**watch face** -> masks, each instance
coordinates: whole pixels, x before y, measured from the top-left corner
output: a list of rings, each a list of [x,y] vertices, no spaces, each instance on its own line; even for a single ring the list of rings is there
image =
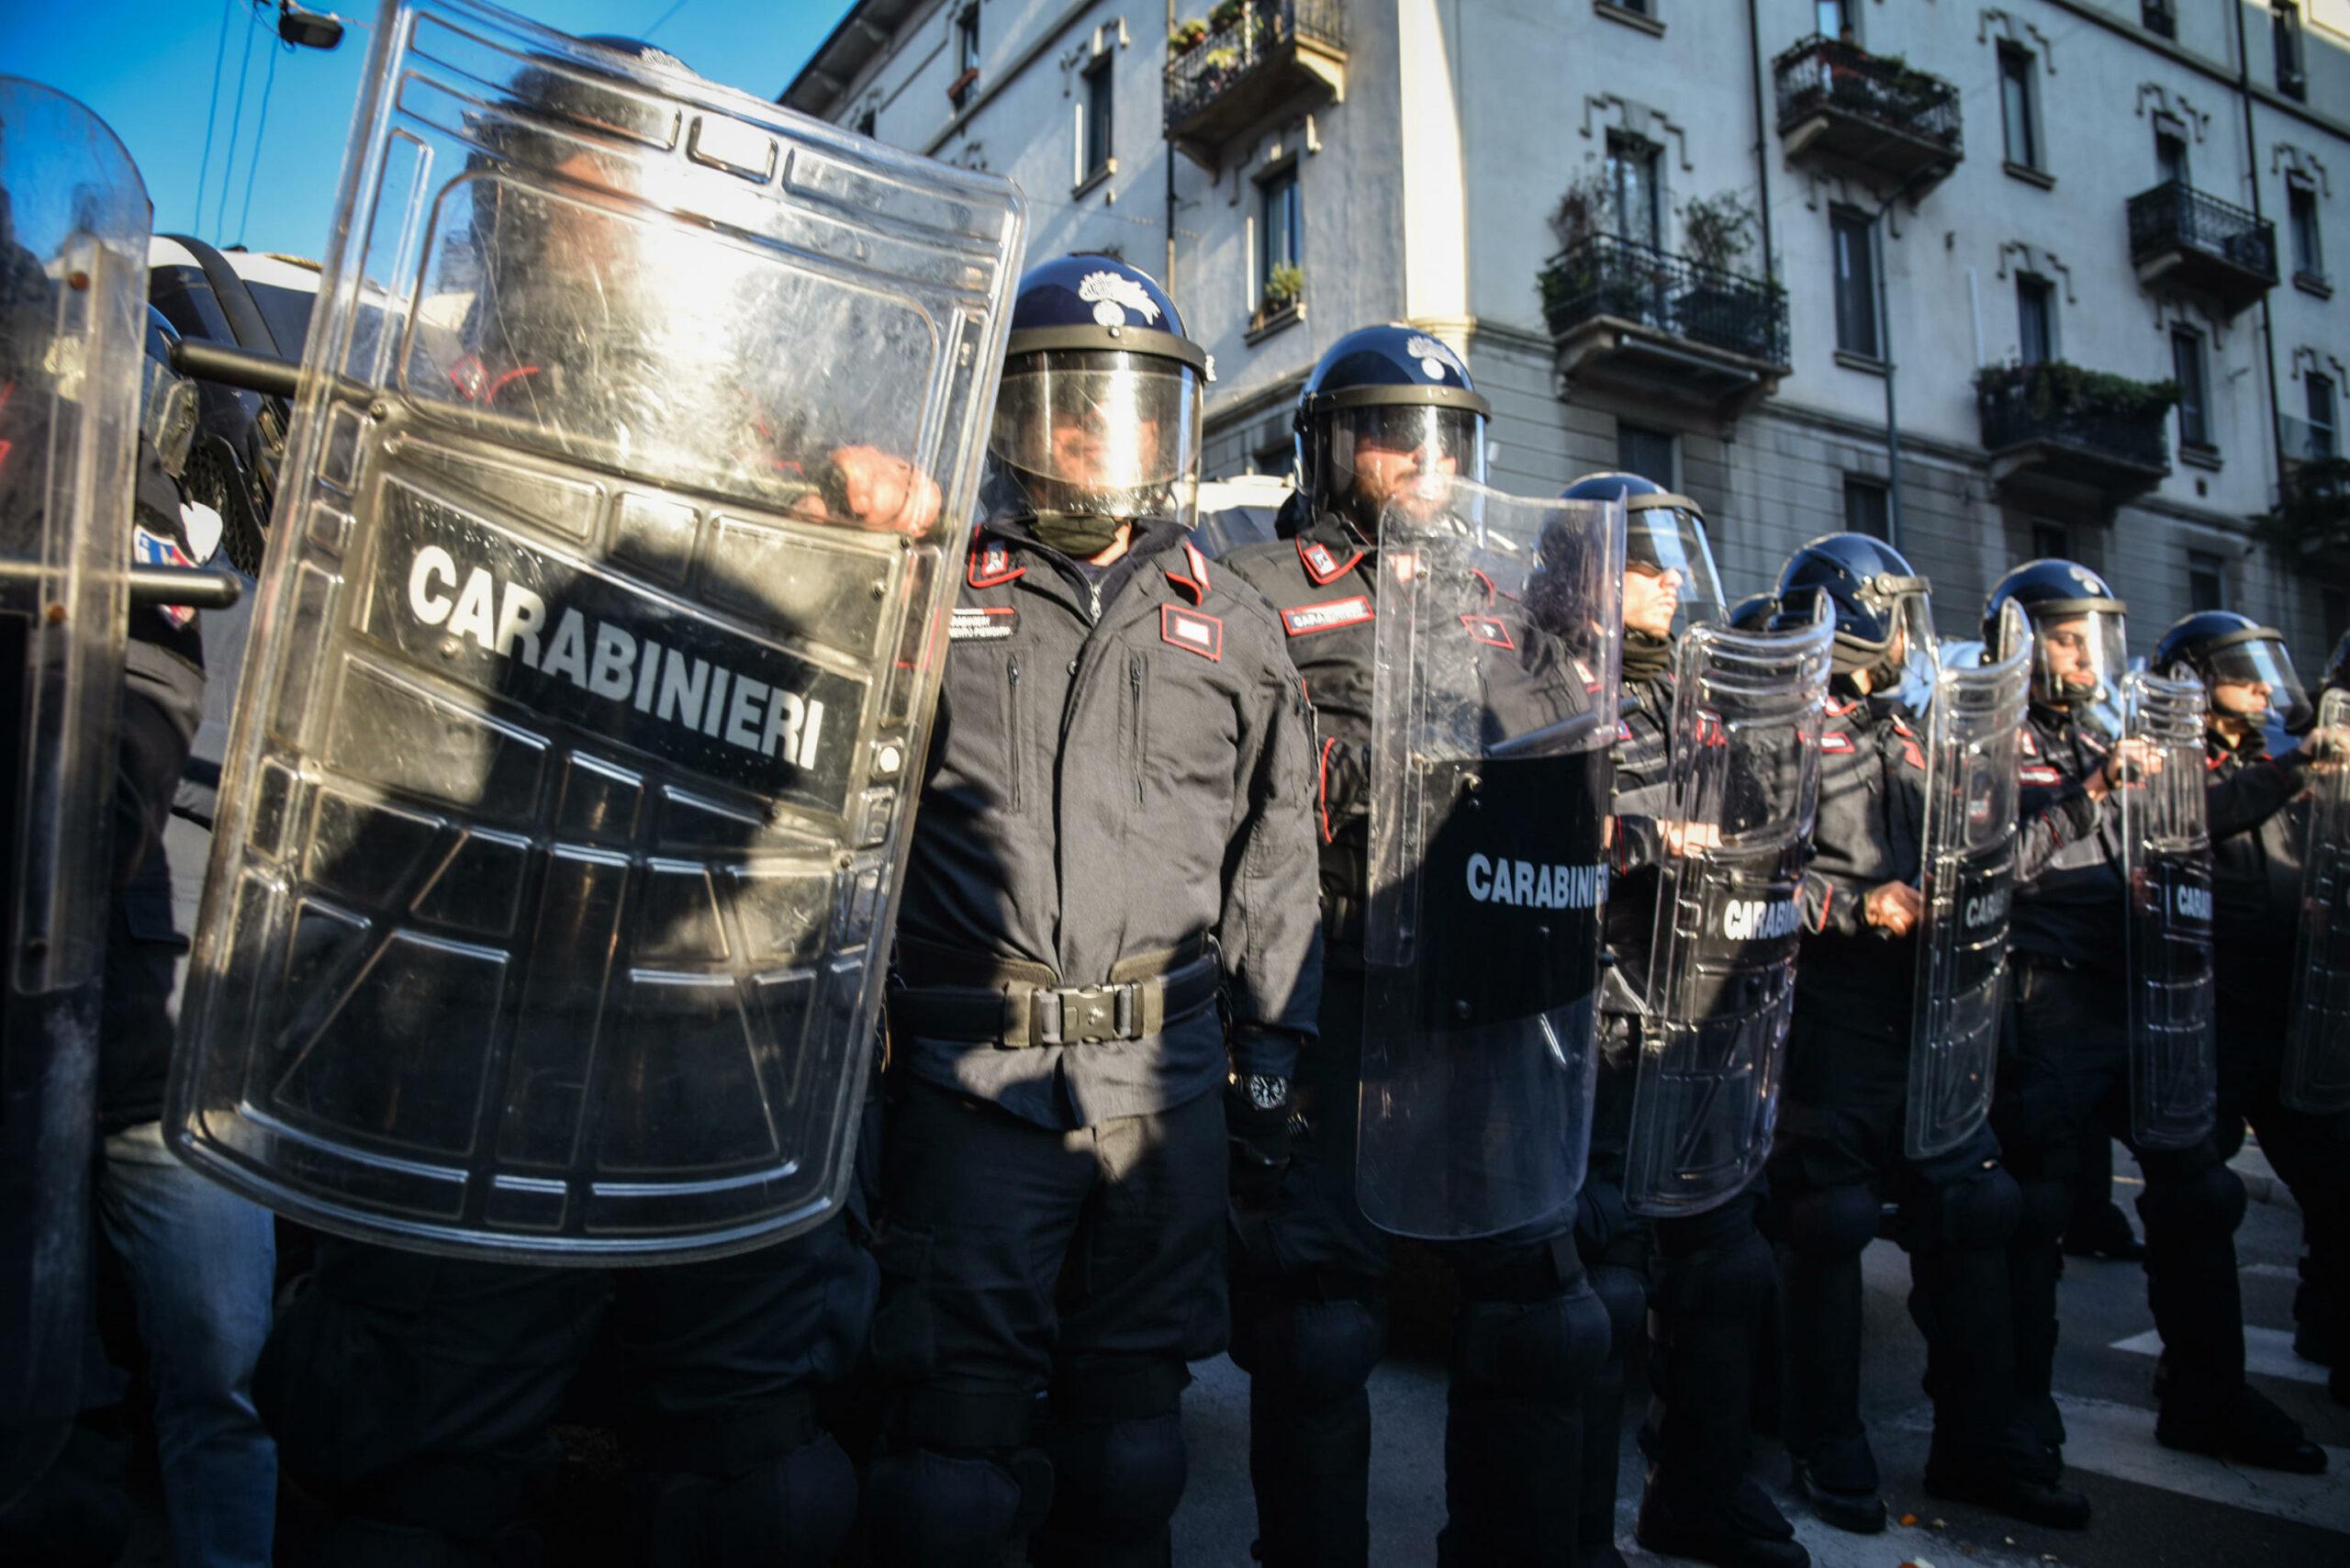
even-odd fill
[[[1270,1110],[1278,1108],[1287,1101],[1289,1085],[1287,1079],[1253,1074],[1247,1079],[1247,1088],[1252,1103],[1259,1109]]]

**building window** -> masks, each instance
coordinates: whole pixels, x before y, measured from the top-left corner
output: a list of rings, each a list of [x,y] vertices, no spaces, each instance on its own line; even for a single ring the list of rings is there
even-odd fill
[[[1649,479],[1670,490],[1674,489],[1674,437],[1669,432],[1619,421],[1617,468]]]
[[[2226,609],[2226,560],[2217,554],[2190,550],[2188,554],[2188,598],[2190,613]]]
[[[2033,56],[2028,51],[2004,43],[1998,50],[2007,162],[2036,171],[2042,168],[2033,79]]]
[[[1659,148],[1639,138],[1611,132],[1607,143],[1607,175],[1618,237],[1656,248],[1662,249],[1662,209],[1659,174]]]
[[[2179,438],[2182,448],[2210,451],[2214,447],[2210,417],[2204,342],[2200,333],[2189,328],[2174,328],[2171,336],[2174,363],[2174,377],[2180,392],[2177,407]]]
[[[1843,483],[1844,527],[1846,532],[1863,534],[1879,539],[1890,539],[1889,489],[1886,483],[1870,477],[1848,475]]]
[[[2317,195],[2313,186],[2295,180],[2288,185],[2288,220],[2296,273],[2301,276],[2313,280],[2322,278],[2324,272]]]
[[[1293,163],[1259,183],[1259,230],[1258,297],[1268,311],[1293,303],[1303,277],[1303,216],[1296,168]]]
[[[1846,353],[1873,359],[1881,357],[1878,331],[1878,311],[1873,252],[1874,226],[1865,215],[1839,209],[1830,213],[1835,270],[1835,306],[1838,348]]]
[[[1077,108],[1078,148],[1075,183],[1082,185],[1111,168],[1113,124],[1113,78],[1114,54],[1106,50],[1082,73],[1080,101]]]
[[[1815,0],[1815,30],[1822,38],[1841,39],[1854,24],[1847,0]]]
[[[2303,61],[2300,7],[2289,0],[2277,0],[2272,6],[2272,37],[2274,45],[2277,91],[2296,99],[2303,98],[2306,90]]]
[[[2176,122],[2157,119],[2155,127],[2155,148],[2159,183],[2191,185],[2188,159],[2188,145],[2182,127]]]
[[[2070,557],[2071,548],[2068,530],[2063,524],[2050,521],[2035,521],[2031,526],[2031,548],[2032,558],[2039,560],[2063,560]]]
[[[2304,375],[2306,420],[2309,432],[2306,441],[2306,456],[2312,461],[2331,459],[2339,454],[2334,382],[2329,376],[2311,371]]]
[[[958,14],[956,24],[957,73],[976,72],[979,65],[979,5],[974,0]]]
[[[2055,358],[2056,351],[2053,286],[2049,279],[2031,274],[2018,274],[2017,284],[2019,319],[2019,358],[2025,364],[2038,364]]]
[[[2175,0],[2142,0],[2142,24],[2145,28],[2165,38],[2175,39],[2177,21]]]

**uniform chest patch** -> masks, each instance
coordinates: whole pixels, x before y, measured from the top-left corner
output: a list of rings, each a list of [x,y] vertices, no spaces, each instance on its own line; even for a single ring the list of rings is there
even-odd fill
[[[185,568],[194,564],[174,542],[153,532],[141,525],[133,524],[133,556],[138,565]],[[185,628],[196,618],[196,610],[182,606],[163,605],[156,607],[159,614],[174,628]]]
[[[1310,579],[1317,586],[1326,585],[1345,573],[1362,558],[1360,551],[1342,560],[1324,543],[1300,537],[1296,545],[1303,565]]]
[[[1463,614],[1460,619],[1472,639],[1482,644],[1506,650],[1515,649],[1515,644],[1505,622],[1496,617]]]
[[[1820,748],[1822,755],[1852,755],[1855,749],[1852,736],[1846,733],[1831,731],[1821,734]]]
[[[1223,626],[1219,618],[1178,605],[1161,605],[1161,639],[1169,644],[1220,663]]]
[[[2020,776],[2022,782],[2034,785],[2052,786],[2060,785],[2064,778],[2058,769],[2045,765],[2034,765],[2022,767]]]
[[[1287,634],[1292,638],[1348,626],[1370,623],[1374,618],[1374,611],[1367,596],[1356,595],[1342,599],[1281,609],[1280,614]]]
[[[950,641],[985,641],[1009,639],[1016,630],[1018,609],[1009,606],[994,607],[957,606],[952,609],[949,631]]]
[[[999,540],[984,540],[973,547],[966,577],[968,586],[977,588],[997,586],[1015,579],[1024,575],[1025,567],[1015,566],[1009,545]]]

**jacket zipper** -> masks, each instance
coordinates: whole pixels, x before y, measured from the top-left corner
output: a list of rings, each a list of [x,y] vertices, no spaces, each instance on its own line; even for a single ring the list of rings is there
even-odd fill
[[[1020,694],[1021,663],[1018,655],[1013,654],[1007,659],[1008,693],[1007,722],[1009,761],[1009,802],[1015,812],[1022,806],[1022,734]]]
[[[1129,653],[1130,690],[1132,701],[1131,730],[1131,759],[1134,769],[1136,801],[1138,807],[1144,803],[1145,783],[1146,733],[1143,702],[1144,671],[1142,655],[1137,653]]]

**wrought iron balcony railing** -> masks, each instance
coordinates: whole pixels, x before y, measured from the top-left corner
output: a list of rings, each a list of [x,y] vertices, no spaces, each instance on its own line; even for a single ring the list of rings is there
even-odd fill
[[[1547,322],[1554,341],[1566,339],[1584,323],[1612,317],[1692,342],[1773,366],[1788,364],[1788,320],[1785,291],[1773,284],[1702,263],[1637,241],[1604,234],[1588,239],[1552,258],[1538,277]]]
[[[2127,203],[2132,263],[2142,268],[2168,260],[2186,263],[2195,274],[2187,280],[2202,288],[2221,286],[2223,292],[2249,291],[2253,297],[2278,281],[2275,225],[2248,211],[2196,189],[2183,181],[2170,181],[2135,196]],[[2231,275],[2238,286],[2233,291],[2224,288]]]
[[[1874,56],[1852,45],[1816,35],[1786,50],[1774,62],[1780,131],[1789,137],[1807,122],[1821,118],[1846,122],[1847,134],[1837,136],[1832,126],[1821,141],[1826,150],[1902,174],[1927,160],[1954,165],[1964,156],[1960,97],[1956,85],[1896,60]]]
[[[2145,487],[2114,481],[2133,472],[2157,478],[2168,471],[2167,417],[2177,391],[2166,384],[2138,383],[2053,362],[1986,370],[1976,375],[1982,445],[1995,455],[2039,447],[2052,454],[2051,471],[2075,465],[2082,481],[2106,489]]]
[[[1303,41],[1339,54],[1345,48],[1344,0],[1244,0],[1237,17],[1185,50],[1171,53],[1164,73],[1165,120],[1171,136],[1198,118],[1268,63],[1294,58],[1296,46]]]
[[[2350,459],[2332,455],[2295,463],[2287,470],[2280,487],[2277,518],[2304,556],[2322,556],[2333,563],[2350,561]]]

